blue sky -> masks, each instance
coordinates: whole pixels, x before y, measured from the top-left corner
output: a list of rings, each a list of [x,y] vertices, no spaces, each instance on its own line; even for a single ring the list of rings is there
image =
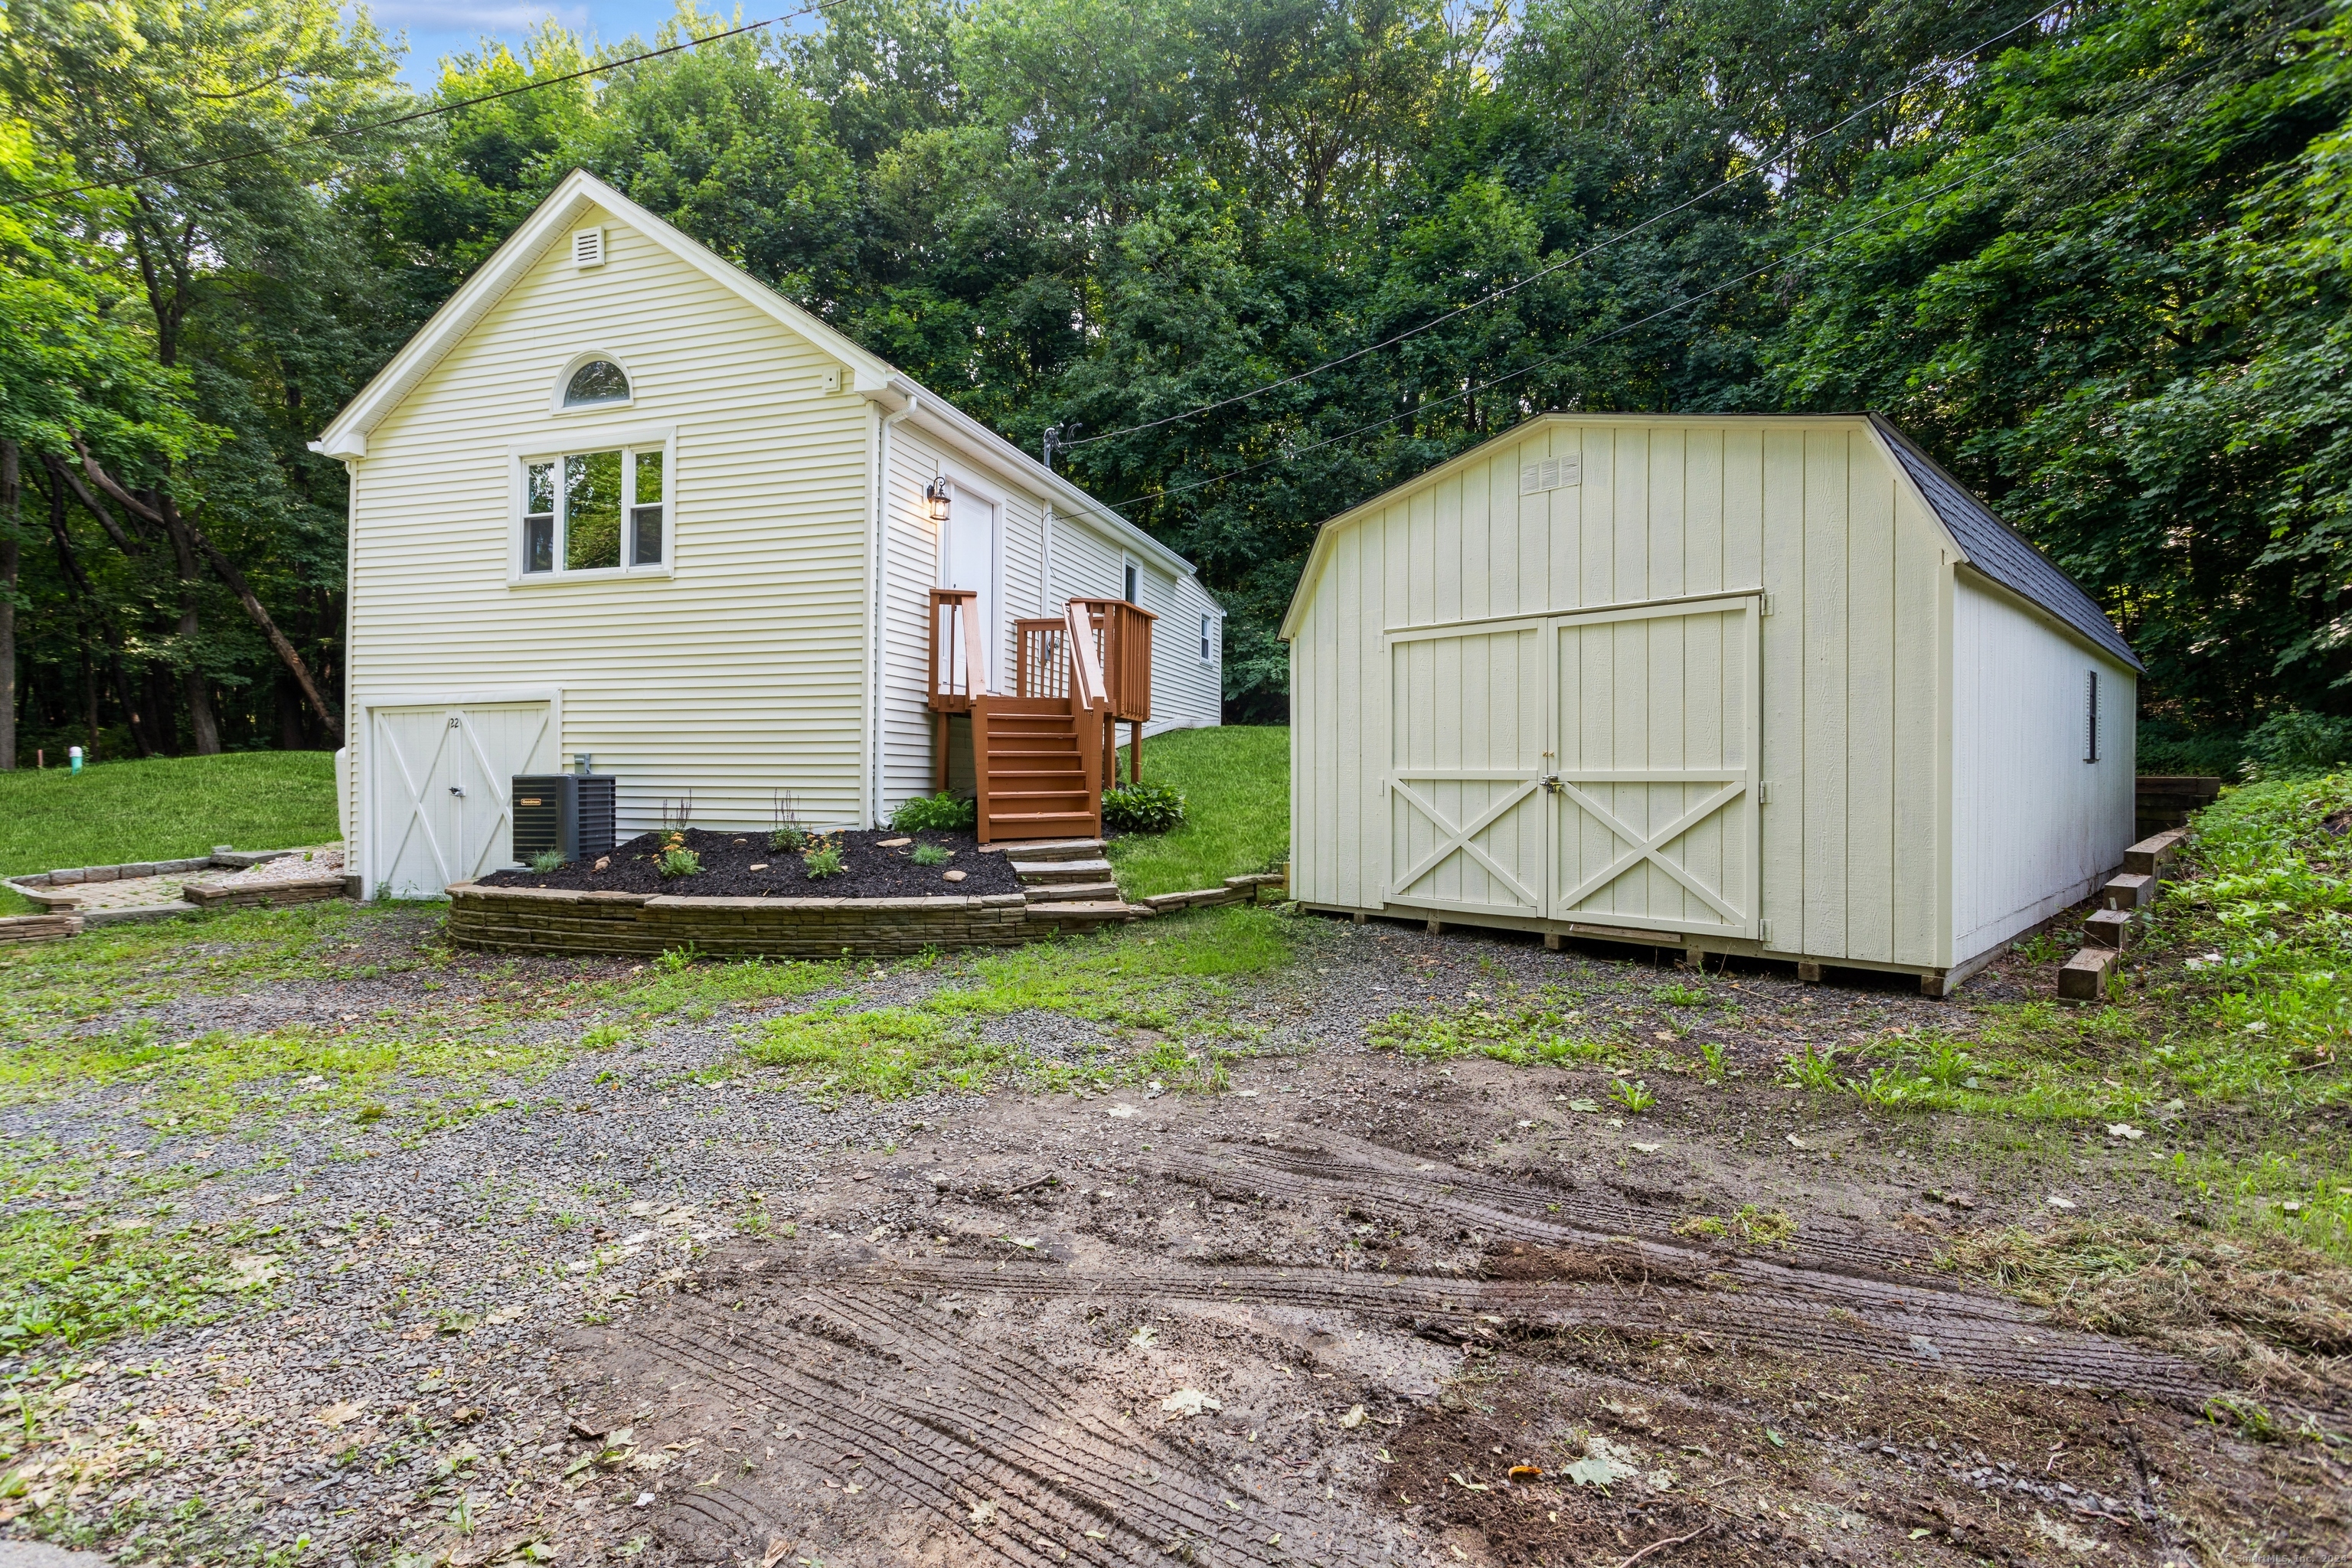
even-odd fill
[[[401,74],[404,80],[419,89],[428,89],[436,78],[438,59],[445,55],[474,49],[486,36],[517,45],[532,26],[549,15],[599,42],[614,43],[635,33],[650,41],[656,30],[674,12],[674,0],[376,0],[372,8],[378,25],[389,37],[406,32],[408,49]],[[747,21],[798,8],[794,0],[746,0],[742,14]],[[733,0],[702,0],[705,9],[731,14],[737,9]]]

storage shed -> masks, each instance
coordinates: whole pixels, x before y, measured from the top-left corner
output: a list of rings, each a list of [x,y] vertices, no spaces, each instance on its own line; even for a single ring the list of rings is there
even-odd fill
[[[1320,531],[1282,629],[1293,660],[1293,893],[1309,909],[1475,924],[1798,962],[1809,978],[1829,965],[1916,973],[1928,994],[1943,994],[2018,934],[2092,892],[2133,841],[2137,657],[2083,590],[1883,417],[1556,414],[1533,420],[1328,521]]]

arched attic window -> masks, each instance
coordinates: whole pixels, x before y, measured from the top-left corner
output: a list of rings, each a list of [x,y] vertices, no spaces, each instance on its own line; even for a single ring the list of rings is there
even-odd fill
[[[620,365],[609,359],[592,358],[577,365],[571,373],[563,387],[562,402],[566,408],[625,403],[631,400],[632,391],[628,377]]]

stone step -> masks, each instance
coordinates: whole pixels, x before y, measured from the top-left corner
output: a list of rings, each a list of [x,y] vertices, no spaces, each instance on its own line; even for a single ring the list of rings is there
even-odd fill
[[[1185,908],[1244,901],[1250,896],[1246,889],[1225,887],[1219,887],[1157,895],[1139,900],[1160,914]]]
[[[1036,859],[1024,852],[1011,862],[1011,869],[1025,882],[1034,883],[1065,881],[1098,881],[1109,878],[1112,868],[1107,858]]]
[[[1045,902],[1073,901],[1087,902],[1118,900],[1122,898],[1118,888],[1114,880],[1080,881],[1032,883],[1024,889],[1029,901],[1033,905]]]
[[[1054,901],[1032,905],[1027,911],[1027,919],[1032,923],[1093,924],[1125,921],[1134,918],[1130,909],[1122,900]]]
[[[980,847],[980,854],[1008,854],[1024,863],[1097,858],[1103,855],[1105,844],[1100,837],[1066,837],[1057,839],[1019,840],[994,843]]]
[[[2103,1000],[2107,976],[2120,964],[2122,954],[2120,949],[2087,946],[2078,952],[2061,968],[2058,977],[2058,994],[2061,999],[2092,1002]]]
[[[2123,873],[2110,879],[2101,889],[2100,900],[2103,907],[2109,910],[2130,910],[2144,907],[2153,901],[2158,887],[2157,878],[2145,874]]]
[[[2119,909],[2104,909],[2093,912],[2085,919],[2084,928],[2086,946],[2120,952],[2128,944],[2133,921],[2132,913]]]
[[[1087,811],[1009,813],[990,810],[987,826],[992,839],[1006,841],[1009,846],[1017,846],[1022,840],[1049,840],[1067,837],[1072,828],[1096,826],[1098,822],[1097,815]]]

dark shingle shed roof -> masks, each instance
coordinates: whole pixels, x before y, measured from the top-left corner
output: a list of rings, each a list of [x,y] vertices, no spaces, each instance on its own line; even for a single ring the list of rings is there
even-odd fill
[[[1869,416],[1976,570],[2059,619],[2137,671],[2145,668],[2124,637],[2081,586],[2021,535],[2009,526],[1883,416]]]

